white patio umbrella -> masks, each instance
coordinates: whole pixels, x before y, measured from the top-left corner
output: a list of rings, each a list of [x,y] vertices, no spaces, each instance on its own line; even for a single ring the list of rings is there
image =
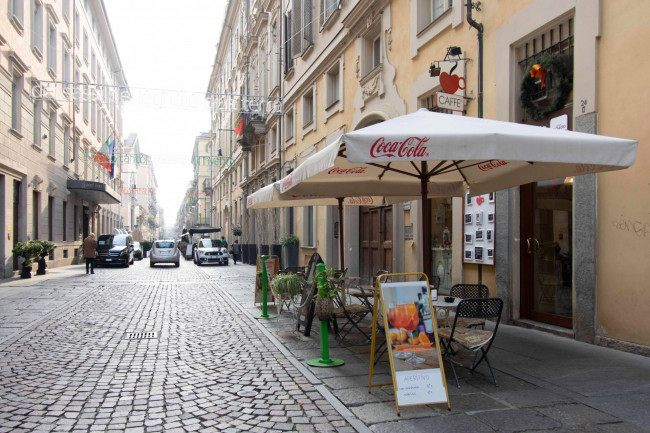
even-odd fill
[[[473,196],[542,180],[623,169],[633,165],[636,155],[637,141],[478,118],[430,112],[424,108],[418,112],[398,117],[345,134],[338,140],[306,160],[281,182],[281,193],[305,194],[334,197],[344,192],[348,195],[362,195],[380,191],[382,195],[420,196],[423,200],[431,196],[464,196],[468,189]],[[423,235],[423,262],[429,276],[430,242],[429,208],[422,205]]]
[[[386,203],[393,203],[415,199],[418,197],[391,197],[386,200],[381,196],[330,197],[325,197],[298,195],[289,192],[284,194],[280,192],[280,186],[284,179],[282,179],[273,183],[263,187],[251,194],[247,196],[247,209],[262,209],[267,208],[290,207],[319,206],[337,206],[339,217],[339,242],[340,264],[341,269],[345,269],[344,252],[343,206],[380,206]]]

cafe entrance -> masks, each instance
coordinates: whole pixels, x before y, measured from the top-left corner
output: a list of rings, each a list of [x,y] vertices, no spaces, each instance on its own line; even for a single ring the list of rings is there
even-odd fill
[[[521,186],[521,269],[522,317],[567,328],[572,328],[573,295],[572,270],[573,257],[572,253],[573,231],[572,225],[573,217],[573,178],[560,178]]]

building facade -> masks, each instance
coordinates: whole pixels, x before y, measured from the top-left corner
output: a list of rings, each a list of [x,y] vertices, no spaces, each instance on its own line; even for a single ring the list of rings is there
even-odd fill
[[[81,255],[81,241],[89,232],[108,233],[121,225],[119,164],[110,172],[109,145],[119,153],[122,147],[122,103],[130,97],[128,87],[102,0],[47,2],[36,0],[12,0],[0,2],[0,89],[3,93],[0,124],[3,132],[0,136],[0,214],[4,234],[0,243],[3,277],[10,277],[18,267],[18,260],[12,256],[11,251],[16,242],[47,238],[57,245],[50,267],[75,263]],[[96,157],[103,145],[105,155],[99,164]]]
[[[292,0],[276,1],[230,1],[208,88],[208,97],[220,97],[232,103],[213,105],[212,134],[215,144],[234,164],[213,177],[215,189],[224,191],[215,202],[230,224],[241,224],[243,244],[251,247],[250,263],[265,244],[270,247],[289,232],[299,236],[303,264],[313,252],[319,252],[329,266],[338,264],[338,216],[335,209],[324,207],[248,211],[245,196],[290,172],[306,158],[347,132],[424,108],[456,114],[547,126],[554,120],[570,130],[638,139],[639,147],[635,166],[623,171],[540,182],[494,193],[494,266],[464,260],[464,217],[468,203],[461,198],[435,199],[374,207],[346,207],[344,214],[345,255],[350,274],[368,278],[378,269],[409,273],[428,268],[451,284],[481,281],[506,302],[505,320],[588,342],[648,353],[650,321],[643,309],[648,299],[648,216],[649,202],[647,173],[650,160],[644,124],[648,109],[641,101],[650,86],[637,80],[618,80],[617,59],[634,58],[650,32],[642,18],[650,8],[646,3],[605,0],[520,0],[508,2],[482,2],[480,7],[449,0],[379,1]],[[419,243],[424,224],[431,225],[434,248],[432,263],[423,264]],[[246,103],[258,95],[261,102],[280,95],[282,115],[275,115],[267,105]],[[449,108],[437,102],[438,91],[454,95],[460,106]],[[547,80],[528,80],[538,63],[548,70]],[[431,221],[420,221],[419,207],[430,206]],[[449,245],[436,245],[435,239],[449,239]]]
[[[122,188],[120,192],[122,196],[122,213],[123,229],[132,234],[134,240],[141,241],[147,240],[152,241],[160,237],[160,229],[163,225],[162,220],[162,211],[157,201],[157,190],[158,186],[153,163],[151,156],[141,152],[138,134],[130,133],[125,142],[123,151],[120,155]]]

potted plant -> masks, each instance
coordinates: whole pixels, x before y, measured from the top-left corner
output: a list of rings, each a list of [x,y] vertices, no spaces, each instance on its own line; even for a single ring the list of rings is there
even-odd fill
[[[283,274],[279,274],[274,277],[272,283],[272,290],[276,299],[281,299],[285,300],[292,299],[301,293],[301,288],[300,279],[298,275],[294,273],[287,273]]]
[[[31,278],[31,272],[33,263],[33,259],[39,257],[42,251],[42,247],[40,242],[18,242],[14,248],[12,249],[12,253],[17,256],[22,257],[24,260],[22,264],[21,278]]]
[[[51,255],[56,247],[55,243],[45,240],[35,240],[30,242],[38,243],[41,245],[42,249],[40,256],[38,260],[38,264],[37,275],[45,275],[47,266],[46,262],[45,257]]]
[[[333,301],[340,289],[339,285],[339,281],[334,275],[334,269],[330,268],[325,269],[324,264],[319,264],[316,276],[317,282],[317,290],[315,302],[315,311],[319,320],[326,321],[330,318],[333,307]]]
[[[284,258],[285,256],[285,267],[297,267],[298,265],[299,242],[299,238],[294,234],[290,234],[285,237],[281,239],[280,244],[284,247],[285,251]]]

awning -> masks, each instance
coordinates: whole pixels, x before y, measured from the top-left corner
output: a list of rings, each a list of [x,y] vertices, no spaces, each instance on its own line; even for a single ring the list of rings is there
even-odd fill
[[[67,189],[74,193],[83,200],[84,200],[98,204],[116,204],[120,203],[120,195],[113,190],[106,184],[98,182],[79,180],[73,180],[69,179],[67,182]]]

